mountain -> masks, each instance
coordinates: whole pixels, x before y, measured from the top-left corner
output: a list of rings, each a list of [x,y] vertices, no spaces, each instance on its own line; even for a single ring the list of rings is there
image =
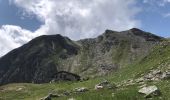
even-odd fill
[[[131,64],[141,60],[142,59],[151,52],[152,47],[161,42],[164,38],[155,35],[147,32],[145,32],[139,29],[134,28],[126,31],[118,32],[110,30],[106,30],[103,34],[95,38],[79,40],[80,41],[74,41],[66,37],[59,35],[46,35],[38,37],[32,40],[26,44],[10,52],[6,55],[0,58],[0,84],[15,83],[44,83],[49,82],[59,75],[61,80],[68,78],[70,78],[66,80],[75,80],[76,76],[78,81],[80,77],[90,77],[103,76],[126,67]],[[63,73],[60,72],[65,72]]]

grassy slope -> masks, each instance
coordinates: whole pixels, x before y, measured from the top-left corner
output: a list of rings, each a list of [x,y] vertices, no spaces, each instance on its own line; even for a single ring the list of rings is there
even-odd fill
[[[90,88],[90,91],[82,94],[78,94],[76,95],[74,94],[68,97],[62,97],[55,100],[66,100],[69,98],[76,98],[76,100],[127,100],[140,100],[145,98],[142,95],[138,94],[138,84],[132,86],[124,87],[114,90],[105,90],[95,91],[94,89],[94,85],[98,83],[104,79],[108,79],[110,82],[119,84],[121,81],[129,79],[134,79],[140,76],[142,75],[140,74],[146,73],[151,69],[157,68],[166,69],[170,66],[170,42],[165,41],[167,42],[164,42],[160,45],[154,48],[154,51],[146,57],[141,61],[137,63],[125,68],[120,71],[108,76],[102,77],[87,81],[83,82],[71,82],[47,84],[35,85],[37,84],[12,84],[0,87],[0,100],[38,100],[46,95],[51,92],[61,92],[66,90],[68,91],[72,90],[77,87],[86,87]],[[147,84],[153,84],[157,85],[160,89],[162,93],[162,98],[166,100],[168,100],[169,97],[170,99],[170,89],[169,91],[170,85],[170,81],[168,80],[164,80],[166,81],[157,82],[155,83],[151,82]],[[20,91],[15,91],[20,87],[24,88]],[[154,100],[158,100],[161,98],[159,97],[155,97]],[[112,93],[114,93],[114,96],[112,96]],[[2,89],[6,89],[7,90],[2,90]]]

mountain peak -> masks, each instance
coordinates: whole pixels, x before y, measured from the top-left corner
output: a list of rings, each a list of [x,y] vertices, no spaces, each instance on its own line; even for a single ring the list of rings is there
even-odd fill
[[[32,83],[30,82],[39,83],[43,83],[50,82],[55,74],[59,72],[64,71],[76,74],[80,76],[99,76],[108,74],[112,71],[114,71],[123,66],[130,64],[143,57],[147,54],[150,50],[158,41],[156,41],[162,38],[147,32],[142,31],[136,28],[127,31],[119,32],[110,30],[106,30],[105,33],[97,38],[85,39],[80,41],[73,41],[70,39],[59,34],[55,35],[44,35],[36,38],[32,40],[28,43],[21,47],[17,48],[1,58],[0,59],[0,85],[2,84],[23,82]],[[131,58],[133,54],[137,58]],[[93,73],[93,75],[88,75],[88,73]],[[57,75],[62,76],[63,73]],[[145,43],[144,41],[145,38]]]
[[[144,32],[140,29],[136,28],[132,28],[131,30],[130,28],[130,31],[135,32]]]
[[[144,31],[137,28],[133,28],[129,30],[129,33],[134,34],[132,35],[138,36],[143,38],[147,41],[160,41],[164,38],[159,36],[158,36],[154,34],[147,32]]]
[[[115,31],[107,29],[107,31],[106,29],[104,33],[108,34],[106,33],[113,33],[118,31]]]

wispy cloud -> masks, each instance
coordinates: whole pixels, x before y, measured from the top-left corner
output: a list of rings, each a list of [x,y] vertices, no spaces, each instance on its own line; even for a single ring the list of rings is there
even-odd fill
[[[139,12],[139,8],[135,5],[136,0],[10,0],[10,4],[14,4],[22,9],[23,9],[24,14],[32,15],[36,15],[38,19],[44,23],[44,24],[40,26],[41,27],[34,32],[31,32],[28,30],[23,29],[19,26],[5,25],[0,28],[0,35],[3,35],[5,32],[5,37],[1,40],[0,44],[0,48],[4,48],[3,50],[4,52],[0,54],[1,55],[16,47],[17,47],[25,43],[35,37],[45,34],[61,34],[70,37],[71,39],[75,39],[75,40],[83,38],[94,37],[100,34],[106,29],[110,29],[117,30],[119,31],[128,29],[134,27],[140,26],[140,21],[135,19],[136,14]],[[12,46],[7,46],[6,48],[5,43],[10,43],[8,44]]]
[[[157,6],[163,7],[167,4],[170,3],[170,0],[143,0],[143,3]]]
[[[167,14],[163,14],[164,19],[165,18],[170,17],[170,13],[165,13]]]

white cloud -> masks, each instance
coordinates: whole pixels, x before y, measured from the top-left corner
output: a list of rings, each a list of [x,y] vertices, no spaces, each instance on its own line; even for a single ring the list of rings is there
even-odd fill
[[[96,35],[102,32],[107,28],[117,30],[123,30],[131,28],[137,26],[140,22],[134,19],[135,15],[138,11],[136,7],[134,5],[135,0],[13,0],[13,4],[14,3],[19,7],[24,8],[24,9],[27,13],[36,14],[39,19],[45,23],[38,31],[43,30],[43,33],[52,34],[62,34],[68,36],[73,39],[77,39],[91,37]]]
[[[0,35],[1,37],[4,33],[6,37],[5,36],[2,40],[1,38],[0,48],[3,48],[3,51],[6,52],[25,43],[31,39],[37,36],[44,34],[61,34],[70,37],[71,39],[75,39],[75,40],[83,38],[94,37],[100,34],[106,29],[110,29],[119,31],[128,29],[134,27],[136,27],[140,25],[140,21],[136,20],[135,17],[139,10],[139,8],[135,6],[135,0],[10,0],[10,3],[15,5],[23,9],[24,13],[26,13],[30,15],[36,15],[39,20],[45,23],[38,28],[35,32],[31,32],[28,30],[23,29],[17,26],[2,26],[0,30]],[[4,47],[5,43],[10,43],[11,46],[7,47]]]
[[[0,29],[0,56],[4,55],[5,54],[9,51],[15,48],[20,46],[24,43],[25,43],[31,39],[33,38],[33,37],[30,31],[22,29],[21,27],[10,25],[3,25]]]

